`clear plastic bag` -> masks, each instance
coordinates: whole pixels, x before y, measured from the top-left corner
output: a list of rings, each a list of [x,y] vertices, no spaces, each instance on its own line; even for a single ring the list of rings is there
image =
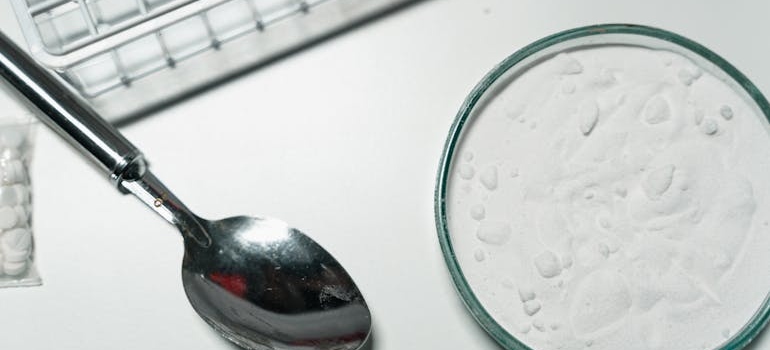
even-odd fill
[[[0,287],[31,286],[38,285],[42,282],[34,262],[34,243],[32,225],[32,189],[29,170],[31,164],[34,142],[34,136],[37,123],[33,115],[10,94],[4,85],[0,83]]]

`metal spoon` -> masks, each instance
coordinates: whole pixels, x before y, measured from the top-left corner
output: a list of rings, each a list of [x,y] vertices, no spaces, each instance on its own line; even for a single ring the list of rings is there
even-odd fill
[[[278,220],[240,216],[214,221],[205,220],[194,214],[151,173],[141,152],[76,96],[54,76],[39,66],[0,32],[0,74],[31,106],[40,110],[37,117],[91,160],[98,168],[107,173],[120,192],[133,194],[157,213],[180,230],[184,241],[185,251],[182,267],[182,278],[185,291],[193,307],[201,317],[224,337],[243,348],[255,349],[358,349],[370,334],[371,322],[369,310],[361,294],[349,275],[337,261],[319,245],[301,232]]]

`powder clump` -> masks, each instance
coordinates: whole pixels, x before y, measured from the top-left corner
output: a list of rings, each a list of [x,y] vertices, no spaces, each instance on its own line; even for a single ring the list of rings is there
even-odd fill
[[[475,170],[474,167],[468,164],[461,164],[459,168],[459,174],[461,178],[468,180],[473,178],[475,174]]]
[[[542,306],[538,301],[534,300],[530,300],[523,303],[523,307],[524,311],[528,316],[532,316],[539,312]]]
[[[713,135],[717,133],[719,129],[719,127],[716,121],[712,119],[706,119],[700,124],[701,128],[700,128],[703,133],[707,135]]]
[[[720,108],[720,114],[725,120],[729,120],[732,119],[733,115],[734,115],[732,110],[729,106],[725,105]]]
[[[479,240],[485,243],[493,245],[501,245],[506,243],[510,237],[512,231],[510,226],[508,223],[500,222],[491,222],[485,221],[479,224],[477,231],[477,236]]]
[[[581,105],[578,114],[580,131],[585,135],[589,135],[598,122],[599,112],[599,108],[595,101],[589,101]]]
[[[486,211],[484,206],[480,204],[475,204],[477,205],[472,206],[470,210],[470,216],[475,220],[480,221],[484,219],[486,215]]]
[[[519,295],[520,299],[522,302],[526,302],[532,300],[536,298],[536,295],[534,291],[531,286],[523,286],[519,288]]]
[[[480,175],[479,179],[483,186],[487,189],[491,191],[496,189],[498,185],[498,176],[497,167],[493,166],[488,166]]]
[[[549,251],[544,251],[536,257],[533,262],[537,270],[542,277],[546,278],[550,278],[558,276],[562,270],[561,264],[557,256],[553,252]]]

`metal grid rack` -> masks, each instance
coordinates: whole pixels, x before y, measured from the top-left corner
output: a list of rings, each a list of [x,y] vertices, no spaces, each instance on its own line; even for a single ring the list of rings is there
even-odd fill
[[[140,113],[238,72],[296,49],[318,39],[396,7],[417,0],[11,0],[33,56],[44,65],[54,70],[77,91],[88,99],[95,108],[112,120]]]

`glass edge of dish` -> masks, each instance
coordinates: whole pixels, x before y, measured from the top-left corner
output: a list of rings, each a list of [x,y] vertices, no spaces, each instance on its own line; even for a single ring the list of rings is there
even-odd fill
[[[742,73],[725,59],[701,44],[675,33],[649,26],[632,24],[599,24],[579,27],[563,31],[547,36],[532,43],[511,54],[489,71],[471,91],[463,102],[451,126],[441,155],[434,194],[434,215],[438,237],[444,260],[448,268],[455,288],[464,304],[476,321],[497,343],[510,350],[532,350],[503,328],[484,308],[471,289],[457,261],[447,225],[446,214],[446,187],[454,152],[464,126],[477,103],[491,86],[513,66],[532,55],[546,48],[565,41],[594,35],[613,34],[626,34],[646,36],[672,43],[691,51],[717,66],[736,82],[748,95],[764,115],[766,120],[770,123],[770,104],[756,86]],[[720,350],[736,350],[743,349],[763,330],[770,320],[770,290],[767,296],[750,320],[742,329],[721,346]]]

